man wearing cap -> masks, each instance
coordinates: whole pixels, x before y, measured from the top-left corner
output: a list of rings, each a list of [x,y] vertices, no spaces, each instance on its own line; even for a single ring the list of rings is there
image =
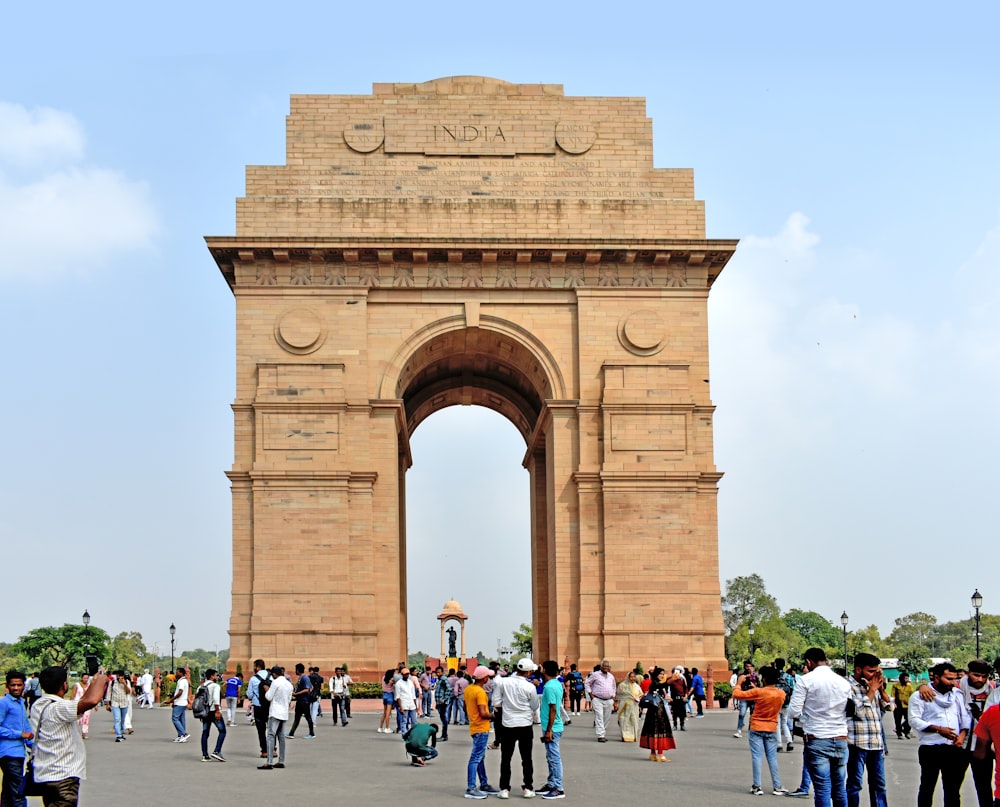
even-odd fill
[[[472,742],[472,748],[467,769],[467,787],[464,798],[475,799],[485,799],[491,794],[499,794],[498,789],[489,785],[484,760],[488,742],[491,716],[488,696],[482,685],[486,681],[493,676],[493,671],[481,665],[474,669],[472,674],[474,682],[466,687],[463,694]],[[477,776],[479,784],[477,788]]]
[[[610,662],[606,659],[602,659],[600,669],[590,673],[585,682],[585,689],[587,697],[591,702],[594,716],[594,727],[598,742],[606,743],[606,728],[612,714],[615,710],[616,680],[612,672]]]
[[[293,691],[293,686],[291,682],[283,673],[283,669],[276,664],[271,670],[272,677],[264,695],[265,700],[270,703],[267,720],[266,747],[266,763],[258,768],[262,770],[281,769],[285,767],[284,762],[286,745],[284,727],[288,718]],[[276,739],[278,747],[278,763],[273,764]]]
[[[401,735],[405,735],[415,724],[420,713],[420,706],[416,687],[408,667],[403,667],[400,671],[400,678],[394,685],[394,695],[396,704],[399,710],[400,720],[399,730]]]
[[[534,797],[532,752],[534,715],[539,706],[539,696],[535,687],[527,678],[537,667],[530,658],[526,657],[517,662],[516,674],[507,678],[499,690],[494,690],[494,708],[501,710],[503,730],[501,740],[500,792],[497,797],[504,799],[509,798],[511,774],[511,761],[516,744],[521,758],[523,779],[522,786],[524,798]]]

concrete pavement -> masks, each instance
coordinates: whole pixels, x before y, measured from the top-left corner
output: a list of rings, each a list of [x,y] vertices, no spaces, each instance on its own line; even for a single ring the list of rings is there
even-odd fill
[[[260,771],[255,729],[241,717],[238,726],[229,727],[223,752],[228,762],[200,762],[200,723],[187,714],[191,741],[176,745],[168,708],[134,711],[135,732],[125,743],[115,744],[108,712],[94,713],[88,749],[88,779],[81,788],[81,805],[147,805],[210,804],[214,807],[316,803],[316,799],[346,799],[347,805],[404,803],[409,807],[423,807],[463,798],[470,741],[467,726],[449,726],[450,742],[439,744],[440,757],[421,769],[410,767],[398,735],[377,734],[377,714],[357,708],[349,727],[332,727],[329,709],[319,723],[315,740],[304,740],[305,726],[300,724],[296,739],[289,739],[285,770]],[[679,748],[667,754],[674,762],[664,765],[649,762],[643,748],[620,742],[615,724],[605,745],[596,742],[589,715],[575,716],[562,741],[567,800],[584,805],[616,805],[663,798],[673,804],[697,807],[753,804],[748,740],[733,738],[736,718],[732,711],[713,710],[702,719],[688,721],[688,731],[676,735]],[[914,804],[919,775],[915,741],[897,741],[890,732],[887,771],[890,804]],[[802,759],[800,743],[792,753],[778,755],[783,785],[791,790],[798,786]],[[544,749],[537,741],[534,748],[535,786],[545,783]],[[499,751],[488,751],[487,769],[492,785],[498,782]],[[970,807],[976,804],[971,777],[967,777],[962,796]],[[512,797],[519,797],[520,765],[515,753]],[[763,783],[769,795],[770,783],[765,764]],[[811,800],[793,800],[793,804],[812,804]],[[214,748],[215,731],[213,727],[209,749]]]

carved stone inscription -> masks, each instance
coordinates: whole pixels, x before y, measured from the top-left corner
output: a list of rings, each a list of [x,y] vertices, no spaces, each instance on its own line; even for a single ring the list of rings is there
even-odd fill
[[[385,121],[385,152],[433,155],[458,155],[513,156],[517,154],[550,154],[555,152],[555,121],[524,118],[500,119],[482,114],[469,113],[459,118],[424,122],[415,126],[410,119],[398,119],[387,115]]]
[[[308,179],[315,194],[345,197],[427,197],[440,198],[453,197],[582,198],[641,199],[684,198],[679,188],[651,189],[641,183],[645,177],[640,171],[607,165],[598,160],[568,158],[561,160],[535,158],[466,160],[441,158],[423,160],[401,157],[389,164],[384,160],[365,158],[365,165],[348,164],[332,166],[326,174],[315,174]],[[298,185],[277,191],[301,196],[302,186]]]

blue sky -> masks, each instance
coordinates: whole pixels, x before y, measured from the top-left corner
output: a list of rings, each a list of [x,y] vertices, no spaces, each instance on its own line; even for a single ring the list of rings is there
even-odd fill
[[[784,608],[801,607],[888,629],[895,617],[921,609],[945,620],[965,618],[974,587],[994,614],[1000,598],[984,569],[996,535],[996,414],[1000,400],[1000,191],[997,5],[980,1],[945,11],[929,4],[622,4],[417,6],[179,2],[159,9],[116,3],[8,8],[0,66],[0,325],[5,361],[0,410],[4,433],[0,480],[0,530],[6,559],[1,640],[10,641],[33,626],[76,621],[86,607],[107,631],[135,629],[164,649],[173,620],[181,647],[227,645],[230,569],[230,496],[224,472],[232,463],[234,300],[204,246],[203,235],[231,235],[246,164],[281,164],[290,93],[367,94],[374,83],[477,73],[517,82],[562,83],[567,95],[643,95],[654,125],[656,166],[694,168],[698,198],[706,200],[709,238],[741,238],[741,247],[713,290],[711,302],[712,397],[715,403],[722,579],[757,571]],[[409,476],[410,649],[436,649],[436,614],[445,600],[456,596],[470,614],[469,648],[490,651],[529,615],[527,479],[514,429],[491,414],[462,408],[432,416],[413,436],[415,466]],[[461,561],[472,523],[478,539],[510,545],[510,589],[477,591]]]

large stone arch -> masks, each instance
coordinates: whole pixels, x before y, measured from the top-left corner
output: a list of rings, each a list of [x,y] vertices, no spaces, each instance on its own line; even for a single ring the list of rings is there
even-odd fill
[[[372,96],[293,96],[285,166],[247,168],[247,195],[237,201],[237,235],[208,238],[209,248],[236,298],[237,339],[233,492],[233,594],[231,656],[246,663],[258,656],[287,665],[303,659],[324,667],[346,661],[358,674],[374,673],[406,657],[405,486],[410,435],[429,414],[448,405],[476,404],[491,407],[513,421],[525,442],[524,464],[531,477],[533,620],[537,655],[590,664],[605,656],[619,669],[649,660],[724,665],[716,522],[717,471],[713,459],[707,340],[707,297],[737,243],[705,238],[703,203],[694,199],[691,170],[653,168],[651,127],[641,98],[567,98],[558,85],[516,85],[492,79],[459,77],[418,84],[376,84]]]

